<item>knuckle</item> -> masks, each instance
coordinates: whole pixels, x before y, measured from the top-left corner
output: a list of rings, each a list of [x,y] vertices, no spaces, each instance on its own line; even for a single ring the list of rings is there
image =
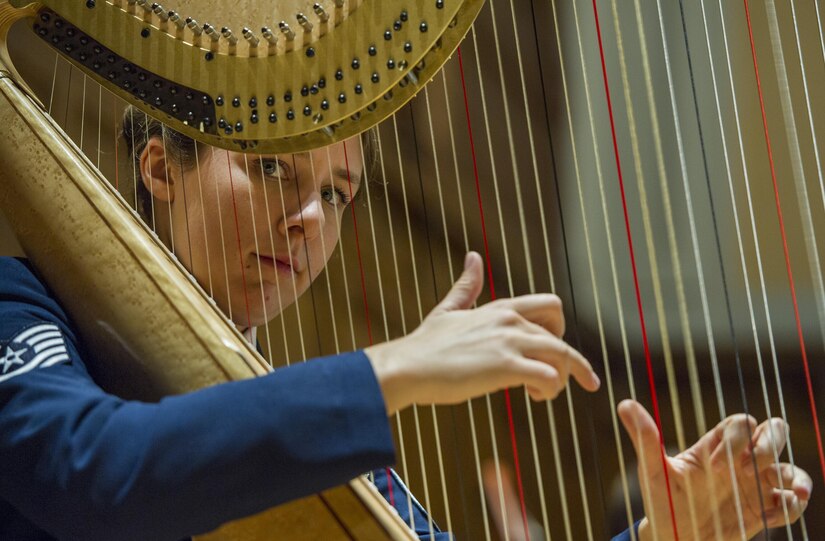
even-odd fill
[[[511,326],[516,324],[520,321],[521,317],[514,309],[510,308],[502,308],[499,313],[499,319],[500,323],[504,325]]]

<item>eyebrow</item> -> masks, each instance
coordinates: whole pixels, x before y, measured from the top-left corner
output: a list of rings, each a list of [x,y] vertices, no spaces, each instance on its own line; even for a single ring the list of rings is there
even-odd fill
[[[353,184],[361,184],[361,174],[355,174],[351,171],[346,168],[342,167],[335,167],[333,170],[333,176],[338,177],[343,179],[347,179]]]

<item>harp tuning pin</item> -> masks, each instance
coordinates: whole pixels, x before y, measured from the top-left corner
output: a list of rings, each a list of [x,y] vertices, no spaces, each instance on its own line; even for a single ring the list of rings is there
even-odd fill
[[[214,27],[208,23],[203,24],[203,32],[208,36],[209,36],[212,42],[217,42],[220,38],[220,34],[216,31]]]
[[[249,46],[254,48],[258,46],[260,41],[253,33],[249,28],[244,27],[242,30],[242,34],[249,44]]]
[[[148,0],[137,0],[137,5],[141,7],[148,13],[152,13],[153,11],[153,7],[146,1]]]
[[[261,31],[263,38],[267,40],[269,44],[273,46],[277,44],[277,35],[271,31],[268,27],[262,27]]]
[[[300,25],[305,32],[312,32],[313,26],[306,16],[302,13],[298,13],[296,17]]]
[[[329,15],[319,3],[315,3],[313,6],[313,10],[318,17],[322,23],[326,23],[329,19]]]
[[[174,11],[169,11],[167,15],[168,15],[168,20],[175,24],[180,30],[184,29],[187,23]]]
[[[228,27],[222,27],[221,31],[221,35],[232,45],[237,45],[238,39]]]
[[[202,36],[203,30],[200,26],[198,22],[194,19],[190,17],[187,17],[186,21],[186,26],[192,31],[195,36]]]
[[[295,37],[295,33],[291,29],[285,21],[279,22],[279,27],[281,31],[285,36],[288,41],[293,41]]]
[[[168,15],[161,5],[157,3],[152,3],[152,9],[153,13],[157,16],[164,22],[168,21],[169,17]]]

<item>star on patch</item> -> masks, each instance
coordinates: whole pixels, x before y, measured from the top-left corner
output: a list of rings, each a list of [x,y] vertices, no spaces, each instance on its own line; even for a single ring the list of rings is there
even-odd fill
[[[39,324],[24,330],[11,339],[0,351],[0,382],[30,371],[39,367],[44,368],[70,360],[62,333],[55,324]]]

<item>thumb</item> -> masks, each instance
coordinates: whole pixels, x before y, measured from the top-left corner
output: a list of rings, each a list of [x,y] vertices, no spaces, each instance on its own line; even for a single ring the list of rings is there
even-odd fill
[[[653,476],[655,472],[660,472],[662,468],[661,454],[662,450],[658,428],[650,415],[641,404],[632,400],[623,400],[618,407],[618,414],[632,442],[640,468],[640,472],[646,472],[648,477]]]
[[[483,276],[483,267],[481,257],[478,253],[472,251],[467,253],[464,264],[464,270],[462,274],[444,298],[433,310],[429,315],[435,315],[451,311],[467,309],[471,307],[478,297],[482,290],[484,281]]]

